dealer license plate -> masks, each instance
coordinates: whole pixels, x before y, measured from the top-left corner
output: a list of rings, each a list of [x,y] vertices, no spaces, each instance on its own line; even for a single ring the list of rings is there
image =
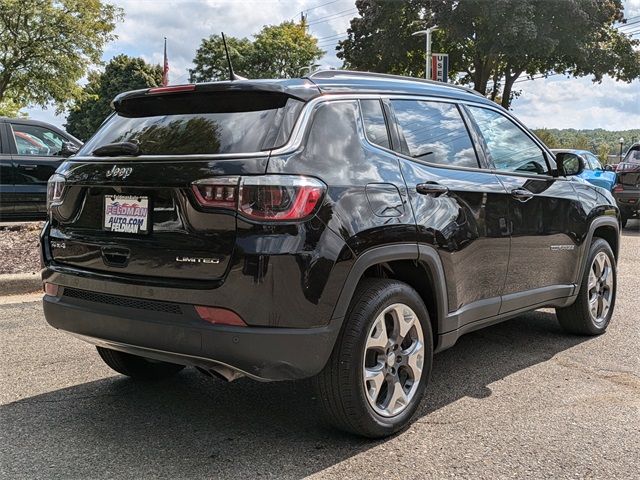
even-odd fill
[[[109,231],[121,233],[144,234],[148,233],[149,209],[149,197],[145,196],[135,196],[113,195],[111,196],[105,196],[104,205],[104,216],[103,229]]]

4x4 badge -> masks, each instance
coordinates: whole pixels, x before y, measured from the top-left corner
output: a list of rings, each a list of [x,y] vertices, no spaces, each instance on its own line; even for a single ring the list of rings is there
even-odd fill
[[[109,178],[114,178],[118,177],[124,179],[128,177],[132,172],[133,169],[130,167],[119,167],[116,165],[114,165],[111,170],[107,171],[106,173],[106,177]]]

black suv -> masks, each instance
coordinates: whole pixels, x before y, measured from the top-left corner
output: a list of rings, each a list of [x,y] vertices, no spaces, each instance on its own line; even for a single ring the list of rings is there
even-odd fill
[[[64,163],[49,183],[50,218],[42,233],[44,311],[48,323],[96,345],[103,360],[116,371],[140,379],[166,377],[188,366],[231,380],[241,376],[268,381],[313,378],[327,419],[342,429],[371,437],[387,436],[406,425],[416,410],[430,377],[433,354],[451,346],[463,334],[540,307],[555,307],[561,324],[569,332],[592,335],[604,333],[614,311],[620,216],[613,197],[605,190],[567,178],[583,169],[583,164],[557,165],[548,149],[504,109],[466,89],[407,78],[329,70],[298,79],[261,81],[247,80],[154,88],[121,94],[113,101],[115,112],[74,158]]]
[[[616,167],[617,183],[613,189],[613,194],[620,209],[622,225],[626,226],[628,220],[636,217],[640,218],[640,142],[631,146],[627,152],[623,160]]]
[[[65,159],[76,152],[82,144],[78,139],[52,125],[38,121],[20,118],[10,118],[0,117],[0,220],[17,220],[44,219],[46,215],[46,197],[47,181]]]

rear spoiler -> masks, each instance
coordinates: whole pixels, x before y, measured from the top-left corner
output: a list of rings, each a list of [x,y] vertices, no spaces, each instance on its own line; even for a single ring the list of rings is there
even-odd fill
[[[230,81],[157,87],[121,93],[112,101],[111,106],[118,114],[128,117],[140,117],[171,114],[206,113],[252,111],[284,107],[288,99],[306,102],[320,95],[320,91],[311,81],[301,79],[271,81],[255,80]]]

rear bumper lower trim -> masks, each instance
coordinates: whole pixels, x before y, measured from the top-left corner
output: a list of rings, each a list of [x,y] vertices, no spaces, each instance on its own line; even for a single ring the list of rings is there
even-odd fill
[[[212,325],[202,321],[189,309],[185,308],[183,314],[179,315],[83,301],[78,299],[45,295],[43,301],[45,318],[51,326],[70,333],[94,344],[154,359],[206,368],[222,365],[241,372],[252,378],[265,381],[288,380],[307,378],[319,373],[326,363],[332,351],[341,323],[340,319],[333,320],[327,327],[307,328],[236,327]]]

